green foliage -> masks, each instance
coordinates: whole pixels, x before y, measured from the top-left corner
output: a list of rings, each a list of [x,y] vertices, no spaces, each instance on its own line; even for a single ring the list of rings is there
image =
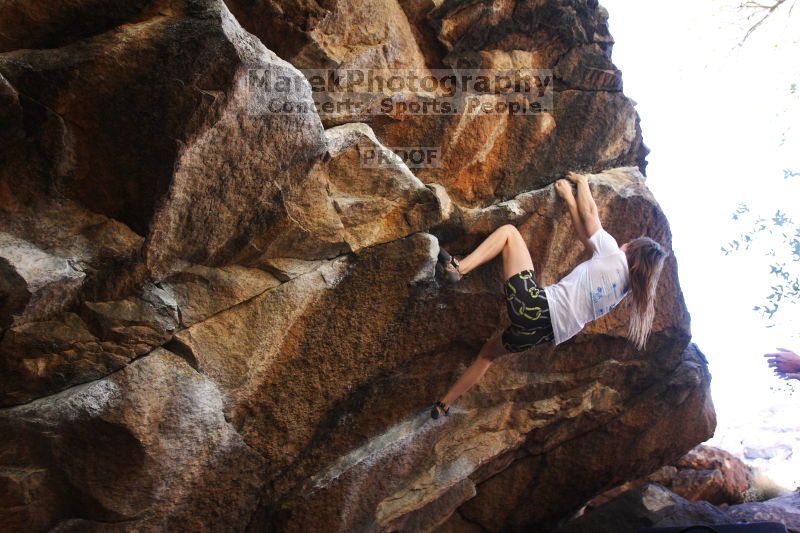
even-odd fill
[[[769,273],[774,283],[771,287],[771,292],[759,303],[754,306],[754,311],[758,312],[769,321],[773,321],[775,315],[784,303],[800,303],[800,224],[792,219],[788,214],[780,209],[776,209],[774,214],[765,216],[751,211],[746,203],[740,203],[732,214],[732,219],[740,224],[747,225],[747,229],[721,247],[723,254],[728,255],[759,249],[768,259]],[[787,169],[784,172],[784,179],[799,177],[800,173]]]

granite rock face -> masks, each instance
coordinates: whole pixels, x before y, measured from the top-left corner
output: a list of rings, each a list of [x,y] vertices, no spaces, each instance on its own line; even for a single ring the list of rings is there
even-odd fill
[[[233,0],[227,3],[234,14],[246,29],[258,37],[269,49],[299,68],[325,68],[426,69],[425,59],[415,37],[412,24],[404,12],[404,7],[396,0],[376,2],[369,0],[347,0],[335,2],[280,0],[273,2],[249,2],[245,0]]]
[[[642,141],[638,117],[633,104],[622,92],[621,78],[610,59],[613,40],[608,32],[606,11],[594,1],[555,1],[543,2],[443,2],[427,13],[428,22],[436,29],[438,41],[446,47],[440,55],[442,64],[457,68],[502,70],[545,69],[552,72],[553,111],[534,114],[463,113],[459,115],[429,114],[407,115],[400,121],[378,116],[372,125],[378,136],[391,146],[442,146],[443,158],[439,167],[420,170],[421,179],[429,178],[445,185],[452,196],[466,206],[485,206],[500,198],[507,199],[522,192],[542,187],[552,182],[554,177],[574,168],[597,170],[623,166],[638,166],[644,173],[647,150]]]
[[[528,244],[541,285],[554,283],[585,258],[552,182],[566,170],[587,171],[606,229],[621,243],[645,233],[671,247],[668,221],[643,180],[645,149],[635,110],[613,65],[605,10],[592,1],[426,3],[413,1],[224,3],[219,0],[81,0],[56,4],[17,0],[0,6],[0,397],[0,529],[42,531],[388,531],[549,530],[599,493],[670,463],[713,434],[715,424],[706,360],[692,340],[674,255],[669,258],[659,286],[654,330],[647,350],[638,353],[624,338],[629,310],[623,305],[559,347],[546,346],[501,358],[445,418],[431,421],[427,409],[471,362],[487,338],[506,322],[499,258],[472,272],[456,285],[444,284],[435,264],[440,245],[461,256],[505,223],[517,226]],[[313,112],[311,88],[297,68],[433,69],[464,64],[483,69],[551,69],[555,108],[535,115],[333,116]],[[396,146],[440,146],[445,156],[437,168],[412,168],[397,156],[371,167],[364,158]],[[302,80],[280,95],[278,103],[303,104],[309,113],[272,113],[264,80],[276,74]],[[431,97],[408,92],[400,100]]]
[[[262,113],[260,100],[250,89],[248,72],[255,70],[295,73],[294,67],[272,54],[254,37],[242,30],[221,2],[152,2],[142,17],[135,17],[100,34],[53,49],[22,49],[4,53],[0,72],[17,93],[26,133],[17,157],[4,170],[4,182],[19,201],[50,193],[65,196],[86,209],[120,221],[145,239],[142,252],[149,270],[160,278],[180,267],[180,261],[220,266],[242,256],[258,234],[262,249],[267,243],[266,233],[287,219],[280,194],[305,172],[290,166],[295,159],[307,165],[324,152],[323,128],[314,115],[291,116]]]
[[[192,369],[182,357],[158,347],[147,356],[103,378],[0,413],[0,425],[3,429],[3,457],[15,452],[18,468],[3,468],[4,503],[3,526],[6,531],[43,530],[58,522],[61,530],[81,531],[93,524],[112,523],[140,530],[167,528],[186,530],[243,530],[255,508],[265,462],[224,419],[221,391],[213,381]]]

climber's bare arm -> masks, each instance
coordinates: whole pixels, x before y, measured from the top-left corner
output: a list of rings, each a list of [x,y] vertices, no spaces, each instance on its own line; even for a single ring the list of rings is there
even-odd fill
[[[572,191],[572,187],[566,180],[560,179],[555,182],[554,186],[557,193],[564,201],[569,211],[573,226],[577,234],[579,239],[583,244],[587,251],[591,251],[586,229],[579,213],[577,203]]]
[[[601,225],[597,206],[593,198],[585,175],[568,172],[566,177],[577,185],[577,208],[582,218],[586,233],[590,237],[594,235],[602,226]]]

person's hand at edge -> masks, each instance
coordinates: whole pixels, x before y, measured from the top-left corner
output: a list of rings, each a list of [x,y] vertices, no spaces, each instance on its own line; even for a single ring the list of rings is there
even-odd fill
[[[783,348],[777,348],[779,352],[764,354],[764,357],[768,357],[768,365],[774,368],[776,374],[796,374],[800,373],[800,356],[790,350]]]

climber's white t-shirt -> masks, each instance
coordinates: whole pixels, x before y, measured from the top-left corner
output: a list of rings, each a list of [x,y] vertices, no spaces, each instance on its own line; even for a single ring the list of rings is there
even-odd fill
[[[628,292],[628,266],[625,254],[619,247],[615,239],[601,228],[588,239],[594,252],[590,259],[580,264],[569,274],[557,283],[544,288],[548,302],[554,334],[554,344],[558,345],[576,335],[587,322],[596,319],[612,310]]]

